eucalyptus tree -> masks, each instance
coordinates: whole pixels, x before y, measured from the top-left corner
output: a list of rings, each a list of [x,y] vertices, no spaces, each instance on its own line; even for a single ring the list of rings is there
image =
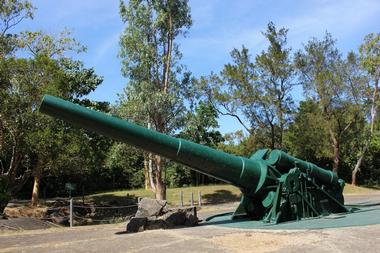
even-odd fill
[[[362,147],[359,152],[358,158],[354,168],[352,172],[352,184],[357,185],[357,175],[361,168],[364,157],[368,150],[373,137],[375,132],[375,123],[377,122],[377,118],[379,103],[379,90],[380,68],[380,33],[369,33],[364,39],[364,43],[360,47],[360,62],[361,66],[368,74],[368,78],[366,90],[367,103],[369,110],[369,124],[370,124],[369,128],[364,129],[363,134],[364,143]]]
[[[23,150],[23,146],[21,142],[21,136],[17,133],[16,128],[24,123],[20,120],[16,121],[16,124],[12,124],[12,119],[18,118],[10,111],[5,109],[5,105],[8,101],[13,102],[18,102],[13,99],[7,97],[6,94],[11,91],[9,85],[9,78],[11,66],[16,62],[12,59],[15,50],[18,46],[17,34],[12,33],[12,29],[23,20],[33,18],[33,12],[34,8],[30,1],[8,0],[2,0],[0,6],[0,99],[0,187],[0,215],[1,215],[11,196],[15,192],[25,183],[29,175],[29,169],[25,170],[21,169],[21,161],[24,156]]]
[[[33,17],[34,7],[27,1],[3,1],[0,10],[1,43],[0,74],[0,120],[0,188],[5,200],[17,193],[32,173],[34,177],[34,186],[32,196],[32,204],[36,204],[38,200],[39,181],[45,172],[57,165],[53,163],[63,151],[61,130],[62,123],[48,118],[39,114],[37,109],[43,94],[48,93],[74,100],[79,98],[95,89],[102,79],[95,74],[93,69],[85,69],[82,62],[66,57],[67,52],[81,52],[85,49],[74,39],[70,35],[69,31],[63,31],[57,38],[40,31],[35,32],[27,31],[12,34],[12,29],[24,19]],[[27,57],[23,58],[16,52],[26,52]],[[1,213],[7,201],[1,204]]]
[[[243,46],[241,50],[234,49],[231,53],[233,63],[226,64],[220,75],[212,74],[206,89],[210,100],[222,115],[228,115],[236,118],[239,122],[247,131],[253,135],[258,131],[266,132],[264,133],[271,148],[281,148],[283,145],[283,133],[290,120],[294,102],[291,95],[291,91],[296,84],[294,67],[292,62],[291,49],[287,47],[287,34],[288,30],[284,28],[278,30],[273,23],[269,23],[266,30],[263,34],[269,43],[268,48],[253,59],[248,49]]]
[[[95,74],[93,69],[86,69],[80,61],[76,61],[66,56],[69,52],[80,53],[86,49],[72,37],[70,31],[63,31],[56,37],[52,36],[41,31],[33,32],[28,31],[20,33],[19,47],[30,54],[30,62],[36,61],[41,64],[34,66],[32,63],[29,75],[30,79],[26,80],[26,84],[35,87],[34,93],[26,93],[32,99],[28,104],[33,108],[38,107],[41,98],[44,93],[48,93],[58,95],[67,99],[77,99],[91,92],[101,83],[102,79]],[[34,184],[32,194],[32,205],[38,204],[39,189],[40,181],[43,176],[49,169],[54,168],[54,162],[62,151],[60,141],[63,137],[59,134],[63,131],[58,131],[58,126],[62,127],[61,123],[33,111],[24,111],[32,114],[33,123],[35,127],[28,132],[28,140],[30,148],[34,158],[34,164],[32,172],[34,179]]]
[[[321,40],[314,38],[305,45],[304,49],[297,52],[296,63],[306,96],[316,102],[322,111],[323,117],[328,130],[333,156],[333,171],[338,173],[341,157],[341,146],[346,137],[363,116],[363,86],[365,83],[365,79],[358,68],[358,61],[355,53],[349,53],[345,59],[336,47],[335,42],[329,33]]]
[[[182,127],[186,109],[184,103],[190,79],[180,61],[182,55],[177,42],[179,37],[185,35],[192,23],[187,0],[131,0],[126,4],[120,1],[120,15],[126,26],[120,38],[120,51],[119,55],[122,61],[122,73],[128,80],[128,84],[119,98],[124,116],[157,131],[170,134]],[[157,199],[166,199],[166,188],[163,176],[164,166],[164,160],[158,155],[150,155],[151,182]]]

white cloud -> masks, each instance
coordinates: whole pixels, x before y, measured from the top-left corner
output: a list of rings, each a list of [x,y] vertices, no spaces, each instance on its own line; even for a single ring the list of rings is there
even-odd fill
[[[367,26],[377,22],[380,29],[380,20],[378,15],[380,12],[380,1],[366,0],[363,1],[318,1],[309,8],[304,10],[305,14],[294,17],[285,17],[283,20],[283,25],[290,29],[289,34],[289,38],[292,44],[296,46],[300,46],[301,42],[305,42],[312,37],[321,37],[326,31],[331,32],[333,36],[339,40],[361,32]],[[360,40],[363,38],[357,38]]]
[[[122,31],[117,31],[101,41],[100,43],[96,45],[96,47],[92,50],[93,54],[90,59],[90,64],[92,65],[96,65],[100,63],[98,62],[105,60],[105,58],[109,57],[116,58],[119,44],[118,45],[120,35]]]

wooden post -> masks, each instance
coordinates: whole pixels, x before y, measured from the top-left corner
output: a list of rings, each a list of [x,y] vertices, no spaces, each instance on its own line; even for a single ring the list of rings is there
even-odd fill
[[[74,199],[70,198],[70,202],[69,213],[69,218],[70,226],[72,229],[73,225],[73,200]]]
[[[200,208],[202,204],[200,203],[202,202],[201,195],[201,191],[198,191],[198,204]]]
[[[183,191],[180,191],[180,206],[183,207]]]
[[[194,204],[194,198],[193,193],[192,191],[190,196],[191,198],[191,205],[193,208]]]
[[[85,205],[85,199],[84,195],[85,195],[84,185],[82,185],[82,205]]]

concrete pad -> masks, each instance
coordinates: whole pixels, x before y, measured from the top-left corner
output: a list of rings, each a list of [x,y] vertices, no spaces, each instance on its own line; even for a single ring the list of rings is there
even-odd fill
[[[51,252],[55,253],[62,252],[152,252],[157,253],[166,252],[380,252],[380,225],[351,228],[295,231],[270,231],[235,229],[213,226],[187,228],[181,229],[148,231],[133,234],[119,233],[124,231],[125,227],[120,225],[101,225],[88,227],[68,228],[5,233],[0,235],[0,252]]]

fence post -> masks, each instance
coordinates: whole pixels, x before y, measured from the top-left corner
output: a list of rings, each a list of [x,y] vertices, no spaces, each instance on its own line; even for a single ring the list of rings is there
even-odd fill
[[[180,191],[180,206],[183,207],[183,191]]]
[[[198,204],[200,208],[202,204],[200,203],[202,202],[201,195],[201,191],[198,191]]]
[[[194,204],[194,199],[193,192],[191,192],[191,205],[193,208]]]
[[[82,205],[86,204],[85,203],[85,195],[84,197],[85,194],[84,185],[82,185]]]
[[[74,227],[73,226],[73,200],[74,199],[70,198],[70,203],[69,212],[69,216],[70,228]]]

